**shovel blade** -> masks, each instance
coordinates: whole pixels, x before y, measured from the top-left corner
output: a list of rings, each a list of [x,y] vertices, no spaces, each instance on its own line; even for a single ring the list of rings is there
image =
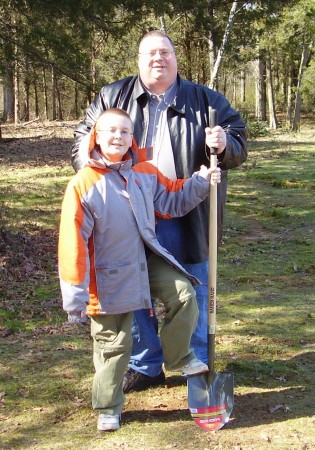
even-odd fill
[[[224,426],[228,421],[234,405],[234,380],[233,373],[228,372],[224,373],[215,373],[211,373],[189,377],[187,382],[188,386],[188,404],[191,415],[197,425],[201,428],[208,431],[213,431],[218,430]]]

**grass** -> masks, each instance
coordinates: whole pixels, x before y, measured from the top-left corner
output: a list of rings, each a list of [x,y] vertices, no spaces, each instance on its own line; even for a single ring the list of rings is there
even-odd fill
[[[218,298],[216,352],[216,371],[233,370],[235,379],[235,404],[230,422],[217,433],[201,431],[193,422],[187,409],[187,388],[179,374],[169,373],[164,386],[127,395],[122,429],[117,432],[104,435],[95,431],[96,415],[90,408],[90,391],[93,374],[92,345],[88,327],[67,324],[62,310],[56,265],[57,232],[61,199],[67,181],[72,173],[68,160],[71,141],[71,129],[68,135],[0,141],[0,203],[2,215],[0,229],[0,297],[2,307],[0,313],[0,450],[19,449],[85,449],[179,449],[215,450],[290,449],[303,450],[315,448],[315,387],[314,382],[315,346],[314,241],[315,133],[309,123],[299,134],[285,135],[277,132],[250,142],[249,158],[242,167],[229,173],[229,189],[223,241],[218,253]],[[8,136],[12,137],[12,129],[8,129]]]

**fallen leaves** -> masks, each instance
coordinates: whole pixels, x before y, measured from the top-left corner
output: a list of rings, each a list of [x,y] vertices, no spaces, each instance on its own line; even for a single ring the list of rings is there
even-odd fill
[[[78,346],[74,344],[67,344],[69,345],[64,345],[61,347],[57,347],[56,349],[57,351],[70,350],[77,350],[78,348]]]
[[[36,362],[40,362],[43,360],[44,356],[42,352],[36,352],[32,350],[31,350],[27,353],[21,353],[21,354],[17,356],[17,360],[33,362],[36,363]]]
[[[284,375],[276,378],[274,378],[282,382],[283,383],[287,383],[287,380],[285,376]]]
[[[3,338],[8,336],[13,333],[12,329],[6,326],[0,326],[0,337],[4,337]]]
[[[2,392],[0,392],[0,406],[3,406],[5,397],[6,396],[6,392],[4,391]]]
[[[76,406],[83,406],[84,402],[85,402],[85,399],[84,398],[80,398],[76,396],[71,400]]]
[[[288,413],[292,411],[291,408],[284,404],[279,404],[277,405],[269,408],[269,412],[272,414],[273,414],[280,410],[285,411],[283,412]]]
[[[155,404],[154,403],[153,408],[159,408],[157,409],[164,408],[168,408],[169,406],[169,405],[162,403],[157,403],[159,404]]]
[[[28,388],[26,387],[22,387],[24,388],[20,388],[18,391],[18,393],[21,397],[26,398],[30,396],[30,392]]]

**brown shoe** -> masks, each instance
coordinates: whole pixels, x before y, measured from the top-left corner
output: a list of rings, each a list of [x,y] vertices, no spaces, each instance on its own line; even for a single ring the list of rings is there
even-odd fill
[[[164,383],[165,379],[165,375],[162,369],[159,375],[153,377],[145,375],[139,372],[138,372],[131,368],[129,368],[125,373],[123,383],[123,393],[127,393],[135,391],[141,391],[153,386],[156,386]]]

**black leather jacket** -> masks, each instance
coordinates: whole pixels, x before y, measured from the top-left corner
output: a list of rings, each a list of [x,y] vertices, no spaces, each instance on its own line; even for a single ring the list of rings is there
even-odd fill
[[[179,90],[174,103],[168,108],[167,117],[174,156],[175,166],[178,178],[190,177],[194,171],[199,170],[201,164],[209,165],[205,149],[205,129],[209,124],[209,106],[218,111],[218,124],[225,130],[227,137],[227,147],[217,160],[222,171],[222,182],[218,186],[218,208],[223,207],[225,196],[221,194],[226,187],[226,170],[240,166],[247,158],[246,131],[246,126],[239,113],[234,110],[223,95],[204,86],[183,79],[178,75]],[[78,151],[80,139],[88,133],[102,112],[110,107],[120,107],[128,112],[134,124],[134,135],[139,147],[144,147],[149,119],[148,96],[137,75],[104,86],[94,101],[87,110],[86,117],[78,126],[75,131],[75,142],[72,148],[72,165],[76,171],[81,167]],[[190,263],[205,262],[208,257],[208,198],[187,215],[181,219],[185,238],[185,254],[183,262]],[[219,229],[223,224],[218,224]]]

